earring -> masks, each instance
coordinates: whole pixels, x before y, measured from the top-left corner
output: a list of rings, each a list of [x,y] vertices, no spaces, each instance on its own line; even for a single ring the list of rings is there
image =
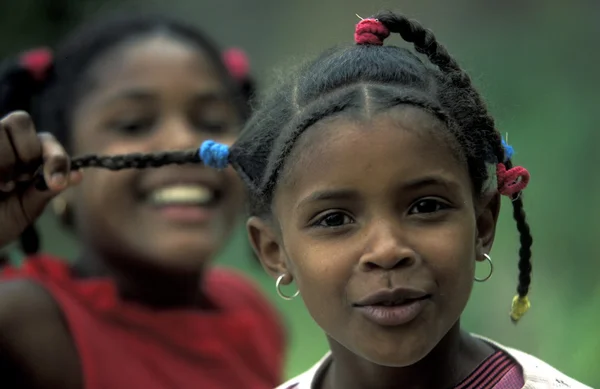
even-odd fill
[[[484,282],[491,278],[494,269],[493,264],[493,263],[490,256],[486,253],[483,254],[483,255],[489,264],[490,265],[490,269],[489,273],[486,277],[482,278],[478,278],[476,277],[473,279],[477,282]]]
[[[275,286],[277,293],[281,298],[288,301],[293,299],[299,295],[299,290],[296,291],[293,295],[289,296],[284,294],[281,290],[281,283],[284,278],[285,278],[286,274],[282,274],[277,278]]]

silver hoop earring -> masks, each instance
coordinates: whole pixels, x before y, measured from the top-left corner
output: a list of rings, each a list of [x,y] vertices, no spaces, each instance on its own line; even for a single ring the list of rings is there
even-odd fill
[[[285,278],[286,274],[282,274],[277,278],[275,286],[277,294],[283,299],[288,301],[293,299],[299,295],[299,290],[296,291],[293,295],[289,296],[284,294],[281,290],[281,283],[284,278]]]
[[[478,278],[476,277],[473,279],[477,282],[484,282],[490,279],[493,273],[494,267],[493,268],[493,263],[490,256],[488,254],[484,253],[483,255],[489,264],[490,265],[490,269],[489,273],[486,277],[482,278]]]

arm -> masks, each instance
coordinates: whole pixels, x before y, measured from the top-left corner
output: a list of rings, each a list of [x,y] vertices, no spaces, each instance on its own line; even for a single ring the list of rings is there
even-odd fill
[[[19,341],[20,343],[19,329],[23,321],[27,320],[28,313],[27,308],[30,304],[37,305],[34,291],[27,283],[19,281],[0,282],[0,379],[3,385],[9,388],[30,388],[31,384],[26,381],[27,374],[25,369],[18,361],[20,352]]]
[[[11,388],[74,388],[80,377],[79,361],[75,347],[59,310],[54,300],[42,286],[30,280],[24,279],[0,281],[0,381],[2,387]]]

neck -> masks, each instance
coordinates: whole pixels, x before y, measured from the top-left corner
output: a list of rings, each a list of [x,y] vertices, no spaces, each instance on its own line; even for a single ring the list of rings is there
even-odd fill
[[[109,278],[113,280],[122,299],[128,301],[133,302],[156,309],[173,309],[177,308],[200,309],[213,309],[214,307],[203,292],[201,287],[202,271],[194,272],[169,272],[164,269],[158,269],[143,265],[141,261],[133,261],[129,258],[118,258],[111,254],[111,261],[105,261],[104,257],[93,251],[89,250],[83,252],[80,258],[75,264],[73,268],[76,275],[82,278]]]
[[[493,353],[493,349],[485,343],[460,330],[459,322],[455,325],[433,350],[423,359],[408,367],[392,367],[377,365],[354,354],[338,343],[330,339],[333,362],[326,372],[320,387],[324,389],[389,389],[396,388],[411,389],[452,388],[463,380],[481,364],[487,357]]]

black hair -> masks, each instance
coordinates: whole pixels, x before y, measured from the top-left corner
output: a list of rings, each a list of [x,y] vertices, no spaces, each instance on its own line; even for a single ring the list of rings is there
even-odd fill
[[[250,190],[250,214],[261,216],[269,215],[274,191],[279,178],[285,173],[284,165],[294,163],[288,160],[296,141],[307,128],[324,119],[348,111],[374,113],[402,104],[414,105],[431,113],[443,121],[455,139],[461,154],[465,159],[475,191],[479,194],[490,177],[488,166],[502,163],[510,170],[512,163],[503,146],[502,139],[486,106],[467,74],[436,39],[434,34],[416,21],[388,12],[383,12],[373,16],[390,32],[399,34],[404,40],[413,44],[416,51],[426,56],[430,64],[425,63],[409,50],[404,48],[374,44],[361,44],[329,50],[307,65],[275,90],[270,98],[264,101],[247,124],[241,136],[231,150],[230,161],[243,178]],[[522,305],[528,304],[527,296],[531,279],[531,254],[532,238],[523,207],[523,198],[520,192],[512,196],[513,214],[520,235],[518,295],[516,299]],[[513,306],[511,316],[514,322],[520,318]]]
[[[129,14],[104,18],[83,26],[64,41],[52,55],[52,62],[41,80],[22,63],[22,58],[15,58],[4,61],[0,66],[0,117],[17,110],[27,111],[31,116],[37,128],[53,134],[69,152],[71,148],[70,139],[70,121],[74,104],[86,90],[88,71],[102,55],[131,39],[140,38],[154,34],[163,34],[186,42],[199,48],[214,64],[239,112],[242,119],[246,120],[250,113],[250,102],[254,94],[254,82],[250,77],[236,81],[228,72],[217,47],[204,33],[182,21],[162,15]],[[40,245],[39,238],[32,224],[21,234],[21,246],[24,252],[29,255],[37,253]],[[114,170],[127,167],[113,159],[96,160],[87,158],[85,164],[73,167],[97,166],[104,162],[110,164]],[[174,163],[159,156],[141,161],[136,167],[145,167],[144,162],[154,166],[158,163]]]

